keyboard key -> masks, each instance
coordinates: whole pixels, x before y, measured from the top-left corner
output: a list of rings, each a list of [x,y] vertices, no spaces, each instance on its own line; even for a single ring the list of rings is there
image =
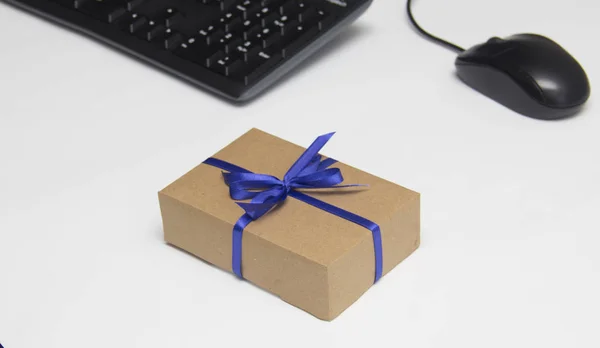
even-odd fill
[[[120,17],[126,13],[127,4],[127,0],[79,0],[74,3],[78,11],[82,12],[102,21],[109,23],[113,23]]]
[[[255,35],[256,36],[250,39],[255,39],[262,40],[262,39],[270,34],[272,30],[269,28],[262,28],[262,26],[260,32]]]
[[[225,52],[221,51],[217,51],[206,58],[205,62],[205,66],[208,68],[209,68],[215,64],[216,64],[218,60],[225,58],[227,56]]]
[[[174,32],[169,29],[166,30],[165,35],[163,43],[164,49],[168,50],[172,50],[176,48],[180,45],[184,38],[182,34],[177,32]]]
[[[250,40],[256,38],[256,35],[260,33],[262,31],[262,27],[260,25],[256,25],[245,29],[245,30],[243,34],[244,40]]]
[[[145,27],[148,23],[148,19],[144,17],[141,17],[136,15],[136,17],[132,19],[127,28],[130,33],[133,34],[137,33],[141,28]]]
[[[133,13],[128,13],[124,16],[121,17],[117,22],[117,26],[123,31],[129,32],[129,28],[130,24],[134,22],[137,19],[144,16],[140,16],[137,12],[131,12]]]
[[[278,12],[270,12],[267,16],[263,17],[261,21],[261,25],[264,27],[266,27],[270,25],[276,20],[279,18],[280,18],[280,16]]]
[[[301,12],[298,17],[300,22],[305,23],[313,22],[317,17],[317,11],[314,7],[310,7]]]
[[[318,35],[319,31],[318,27],[312,27],[306,28],[300,25],[295,28],[295,33],[289,33],[292,38],[292,40],[288,42],[286,46],[282,52],[283,57],[289,57],[296,53],[306,45],[311,40]]]
[[[262,7],[259,12],[256,13],[254,17],[258,19],[261,19],[269,15],[272,11],[267,7]]]
[[[228,9],[238,1],[236,0],[217,0],[218,4],[219,3],[221,11],[226,11],[224,10]]]
[[[244,62],[249,62],[251,59],[251,57],[256,57],[261,50],[261,46],[258,44],[254,43],[250,41],[246,41],[243,45],[238,46],[236,49],[236,54],[239,55]]]
[[[243,21],[242,17],[234,17],[224,23],[224,27],[226,32],[232,32],[243,26]]]
[[[280,10],[280,14],[282,15],[286,15],[291,16],[299,12],[302,9],[298,6],[298,2],[295,0],[290,0],[281,5]]]
[[[282,59],[282,55],[279,53],[272,55],[266,53],[261,51],[253,60],[252,58],[254,69],[243,78],[244,83],[247,85],[252,83],[267,72],[273,67],[279,63]]]
[[[213,39],[216,39],[212,35],[217,31],[216,27],[211,25],[206,28],[199,31],[199,37],[203,40],[205,44],[209,45]]]
[[[179,57],[186,60],[191,61],[197,62],[198,57],[201,50],[199,46],[204,44],[194,39],[189,39],[192,41],[181,43],[179,47],[172,52]],[[198,62],[202,64],[204,62]]]
[[[152,41],[158,38],[163,36],[166,30],[165,26],[161,24],[162,25],[153,25],[149,26],[148,30],[146,33],[145,37],[147,41]]]
[[[243,19],[241,20],[247,20],[248,18],[247,16],[248,6],[251,6],[251,2],[247,1],[248,5],[246,6],[244,3],[236,5],[235,8],[237,10],[237,14],[234,16],[239,16]]]
[[[128,0],[127,5],[127,10],[130,11],[131,11],[136,8],[140,5],[146,1],[144,0]]]
[[[281,33],[273,30],[266,33],[262,35],[262,47],[265,48],[269,47],[277,43],[281,38]]]
[[[275,25],[280,28],[280,31],[281,35],[287,35],[291,32],[292,34],[296,32],[299,24],[299,21],[295,19],[290,20],[288,17],[285,17],[275,22]]]
[[[275,8],[279,6],[280,4],[284,2],[284,0],[262,0],[261,3],[263,7],[270,7]]]
[[[203,40],[192,38],[187,41],[181,44],[173,53],[183,59],[196,63],[205,67],[207,66],[207,58],[211,56],[219,51],[216,46],[206,46]],[[219,56],[215,57],[218,58]]]
[[[256,16],[263,8],[260,3],[255,3],[251,5],[246,7],[245,6],[245,11],[243,13],[243,18],[247,20],[256,18]]]
[[[157,27],[157,23],[151,19],[145,18],[147,17],[143,17],[136,21],[132,22],[131,30],[130,32],[139,38],[143,40],[148,40],[148,33]]]
[[[216,24],[220,26],[222,25],[225,25],[225,22],[227,22],[233,18],[234,18],[234,14],[230,12],[229,12],[225,14],[219,19],[220,24]]]
[[[207,36],[207,44],[210,45],[217,43],[226,35],[224,31],[221,29],[217,29],[215,30]]]
[[[213,66],[211,70],[223,75],[228,76],[232,75],[242,70],[245,66],[244,62],[238,59],[228,56],[218,60]]]
[[[164,22],[167,27],[172,27],[183,20],[183,16],[180,12],[173,8],[168,8],[165,15]]]
[[[321,10],[317,10],[318,14],[319,20],[318,26],[319,30],[324,30],[328,28],[333,24],[335,20],[335,16],[330,15],[325,12]]]
[[[236,47],[242,43],[242,38],[238,36],[228,33],[220,40],[220,44],[222,44],[223,48],[226,53],[230,53]]]
[[[230,76],[235,74],[243,70],[246,66],[241,60],[237,60],[232,62],[227,66],[226,67],[226,76]]]

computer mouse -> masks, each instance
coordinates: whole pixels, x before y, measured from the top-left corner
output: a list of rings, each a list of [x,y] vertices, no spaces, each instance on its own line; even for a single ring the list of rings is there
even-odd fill
[[[549,120],[565,118],[578,112],[590,96],[590,85],[587,75],[579,63],[562,47],[546,37],[534,34],[518,34],[504,38],[495,37],[482,44],[477,45],[460,53],[455,61],[458,77],[474,89],[505,106],[519,113],[533,118]]]

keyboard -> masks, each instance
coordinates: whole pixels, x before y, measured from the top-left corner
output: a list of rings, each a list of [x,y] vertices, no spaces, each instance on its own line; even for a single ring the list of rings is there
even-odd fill
[[[207,90],[234,101],[248,101],[259,94],[333,38],[367,9],[373,0],[5,0],[10,3],[106,43]]]

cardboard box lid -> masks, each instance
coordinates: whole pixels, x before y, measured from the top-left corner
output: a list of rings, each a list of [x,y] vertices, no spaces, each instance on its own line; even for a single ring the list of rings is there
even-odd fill
[[[244,232],[253,234],[267,241],[324,266],[329,265],[366,238],[372,239],[370,231],[360,226],[290,197],[286,201],[260,219],[249,224]],[[337,163],[331,167],[341,168],[345,184],[368,184],[368,188],[333,189],[325,191],[307,190],[306,193],[321,200],[364,217],[375,222],[389,220],[392,214],[408,201],[418,198],[418,193],[341,163]],[[245,212],[229,197],[229,188],[224,182],[220,169],[205,164],[201,164],[164,189],[162,193],[190,206],[213,216],[233,226]],[[296,145],[257,129],[252,129],[213,156],[217,158],[234,164],[256,173],[269,174],[281,178],[305,149]],[[384,244],[384,274],[395,265],[386,265]],[[385,237],[385,229],[381,232]]]

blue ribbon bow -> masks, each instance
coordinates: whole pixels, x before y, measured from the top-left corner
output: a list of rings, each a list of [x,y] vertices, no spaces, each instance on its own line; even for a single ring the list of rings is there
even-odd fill
[[[334,133],[330,133],[319,137],[315,141],[301,156],[288,171],[282,180],[270,175],[238,172],[223,173],[226,184],[229,186],[231,199],[244,200],[251,199],[251,203],[237,203],[253,220],[257,220],[268,212],[275,206],[286,199],[292,189],[319,189],[352,187],[365,185],[339,185],[344,180],[340,170],[336,168],[327,168],[337,162],[331,158],[322,161],[318,151],[327,143]]]
[[[233,230],[232,257],[232,268],[235,274],[242,279],[241,264],[243,230],[250,222],[260,218],[289,197],[295,198],[335,215],[360,225],[370,230],[373,234],[375,261],[375,282],[381,277],[383,260],[381,234],[379,226],[373,222],[357,215],[319,200],[301,192],[296,189],[332,189],[363,186],[358,184],[346,185],[340,185],[344,180],[339,168],[328,168],[338,161],[329,158],[322,160],[322,156],[317,154],[335,133],[330,133],[318,137],[296,161],[281,180],[271,175],[253,173],[245,169],[219,159],[209,158],[203,163],[225,170],[223,176],[229,188],[231,198],[235,200],[252,200],[248,202],[236,202],[246,212],[235,224]]]

